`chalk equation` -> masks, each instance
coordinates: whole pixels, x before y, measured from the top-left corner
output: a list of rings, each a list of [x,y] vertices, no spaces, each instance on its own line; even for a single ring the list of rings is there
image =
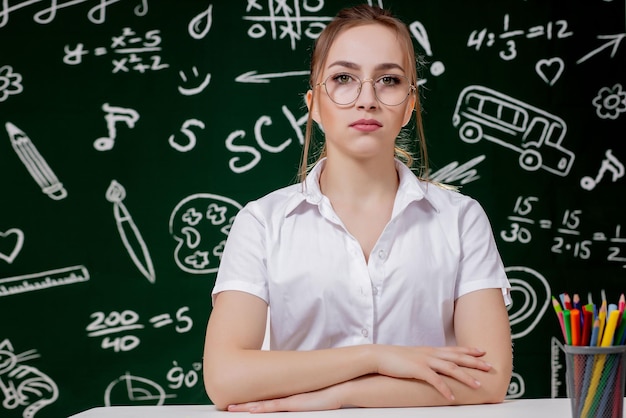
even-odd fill
[[[587,237],[583,236],[581,229],[583,218],[583,209],[566,209],[557,223],[550,219],[537,219],[533,216],[533,212],[540,200],[537,196],[519,196],[516,200],[511,215],[506,218],[511,222],[508,228],[500,231],[499,237],[507,243],[529,244],[532,239],[533,229],[538,228],[551,230],[556,223],[556,229],[550,250],[553,253],[572,257],[579,260],[590,260],[592,256],[592,244],[597,243],[606,243],[605,248],[600,248],[601,253],[606,254],[605,260],[612,263],[620,263],[622,268],[626,268],[626,236],[622,236],[621,224],[615,225],[614,229],[610,231],[597,230]]]
[[[74,266],[63,268],[45,271],[37,273],[23,275],[4,278],[0,278],[0,297],[35,291],[55,287],[84,282],[88,281],[90,277],[89,273],[85,266]]]
[[[46,195],[54,200],[60,200],[67,197],[67,191],[59,180],[46,161],[34,145],[30,138],[20,129],[10,122],[6,122],[5,127],[10,139],[12,147],[32,177]]]
[[[56,401],[59,395],[57,384],[47,375],[38,369],[22,363],[41,357],[35,350],[30,350],[17,354],[9,339],[0,340],[0,396],[2,408],[6,410],[21,410],[23,418],[34,418],[40,410]]]
[[[332,17],[315,15],[324,7],[324,0],[319,0],[314,2],[294,0],[290,3],[286,0],[270,0],[264,5],[258,0],[247,0],[246,13],[242,18],[246,21],[252,22],[247,31],[248,36],[253,39],[263,38],[269,33],[272,40],[280,40],[288,37],[292,51],[296,49],[297,42],[304,36],[310,39],[316,39]]]
[[[485,139],[519,153],[519,166],[528,171],[544,170],[561,177],[567,176],[575,160],[575,154],[561,145],[567,133],[567,126],[563,120],[557,116],[489,88],[481,86],[473,85],[465,88],[459,95],[453,117],[453,126],[458,128],[460,138],[465,142],[473,144]]]
[[[177,265],[182,271],[193,274],[199,274],[212,273],[217,271],[226,240],[235,217],[238,212],[242,207],[239,203],[229,198],[213,194],[199,193],[187,197],[178,203],[171,213],[169,224],[169,231],[176,242],[176,247],[174,251],[174,258]]]
[[[120,73],[127,73],[133,70],[142,74],[148,71],[157,71],[169,68],[169,64],[161,62],[160,52],[162,51],[160,30],[151,30],[139,35],[131,28],[125,27],[120,35],[111,37],[112,41],[109,47],[96,47],[91,51],[85,48],[84,43],[79,43],[73,47],[65,44],[63,62],[69,65],[78,65],[82,63],[83,57],[91,53],[97,57],[112,54],[116,58],[111,58],[113,74]]]
[[[486,27],[481,29],[476,29],[472,31],[468,37],[466,47],[473,48],[478,52],[484,46],[489,48],[494,46],[499,42],[504,42],[505,46],[500,50],[498,54],[501,59],[507,61],[513,60],[518,56],[516,38],[534,39],[544,37],[548,40],[557,39],[564,39],[573,36],[574,32],[570,30],[569,24],[567,20],[562,20],[550,21],[541,24],[519,29],[512,29],[510,14],[505,14],[503,20],[503,26],[502,30],[491,30]]]
[[[173,361],[173,366],[167,373],[166,377],[168,382],[169,382],[168,387],[175,390],[182,388],[192,388],[197,385],[200,380],[199,378],[199,374],[202,368],[202,363],[198,362],[192,363],[191,367],[184,368],[179,365],[177,361]]]
[[[145,329],[146,325],[141,322],[139,313],[128,309],[120,312],[116,311],[105,312],[99,311],[95,312],[90,315],[91,320],[85,329],[89,338],[98,338],[103,337],[100,343],[100,347],[104,350],[111,350],[116,353],[121,352],[127,352],[136,348],[140,345],[141,339],[135,334],[141,330]],[[167,313],[163,313],[151,316],[148,320],[148,324],[154,329],[159,329],[173,324],[175,332],[180,334],[189,332],[193,326],[193,321],[191,317],[186,314],[189,312],[189,307],[183,306],[176,311],[174,315]]]
[[[33,15],[33,20],[39,24],[47,24],[52,22],[57,16],[58,11],[66,8],[71,7],[85,3],[98,3],[89,9],[87,16],[90,21],[95,24],[103,24],[106,20],[106,15],[108,7],[116,3],[122,2],[125,0],[68,0],[66,1],[52,0],[46,2],[51,5],[40,10]],[[0,29],[8,24],[10,15],[19,10],[38,3],[45,3],[47,0],[33,0],[19,1],[10,6],[9,0],[3,0],[0,4]],[[137,16],[143,16],[147,14],[148,10],[148,0],[131,0],[125,2],[134,4],[133,12]]]
[[[21,74],[14,72],[12,66],[8,65],[3,65],[5,66],[0,67],[0,102],[7,100],[11,95],[15,95],[20,94],[23,90],[22,82],[22,78]]]

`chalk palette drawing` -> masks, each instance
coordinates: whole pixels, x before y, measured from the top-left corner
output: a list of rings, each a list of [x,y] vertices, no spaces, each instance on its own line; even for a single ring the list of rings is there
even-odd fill
[[[622,34],[604,35],[598,35],[596,39],[604,39],[608,40],[604,44],[588,53],[576,61],[577,64],[580,64],[588,60],[598,54],[604,50],[612,47],[610,58],[614,57],[622,41],[626,37],[626,33],[620,33]]]
[[[213,15],[213,5],[209,4],[208,8],[193,18],[189,23],[188,28],[188,32],[191,37],[195,39],[203,39],[207,35],[210,30],[212,25]]]
[[[178,90],[181,95],[188,96],[196,95],[204,91],[209,84],[211,80],[211,74],[207,73],[204,79],[197,85],[193,87],[188,87],[178,86]],[[193,79],[196,80],[200,79],[199,73],[197,67],[193,66],[192,69]],[[186,74],[180,70],[179,75],[184,84],[188,84],[188,78]]]
[[[273,40],[288,38],[292,50],[296,50],[296,43],[302,39],[303,35],[310,39],[316,39],[332,17],[328,16],[317,16],[313,14],[318,12],[324,7],[324,1],[320,0],[311,5],[309,1],[294,0],[288,5],[288,0],[276,1],[267,1],[267,11],[264,4],[259,4],[259,0],[247,0],[246,13],[266,12],[264,15],[254,15],[250,14],[243,16],[243,20],[253,22],[247,32],[248,36],[253,39],[263,38],[268,32],[267,26],[269,25],[269,31]],[[313,15],[303,15],[302,12],[309,13]]]
[[[586,176],[581,179],[580,184],[582,188],[589,191],[593,190],[602,179],[606,173],[611,173],[611,180],[614,182],[623,177],[625,172],[624,164],[613,155],[611,149],[607,149],[605,153],[605,157],[602,161],[598,174],[594,177]]]
[[[23,90],[22,82],[22,78],[21,74],[13,72],[13,67],[9,65],[5,65],[0,68],[0,102],[7,100],[10,95],[15,95],[20,94]]]
[[[177,265],[182,271],[193,274],[203,274],[217,272],[224,244],[235,216],[242,207],[238,202],[223,196],[205,193],[199,193],[188,196],[178,203],[171,213],[169,224],[169,231],[176,242],[176,247],[174,251],[174,258]]]
[[[561,386],[565,386],[565,383],[560,379],[564,378],[562,370],[566,369],[563,364],[563,344],[556,337],[552,337],[550,344],[550,356],[551,372],[550,376],[551,380],[551,388],[550,397],[553,398],[561,397],[560,388]]]
[[[606,87],[601,88],[596,96],[593,100],[592,103],[596,109],[597,116],[601,119],[609,119],[616,120],[622,113],[626,112],[626,93],[623,89],[621,84],[617,83],[612,88]]]
[[[197,385],[200,380],[199,377],[199,373],[202,368],[202,364],[199,362],[192,363],[191,367],[186,370],[181,366],[179,366],[177,361],[173,361],[173,366],[167,373],[166,377],[169,383],[168,388],[176,390],[183,387],[187,388],[191,388]]]
[[[426,29],[422,23],[418,21],[413,21],[409,26],[410,32],[415,38],[419,44],[424,50],[427,56],[430,57],[433,55],[432,50]],[[430,73],[434,76],[439,76],[445,72],[445,65],[440,61],[434,61],[430,66]],[[423,78],[418,81],[418,85],[424,84],[427,80]]]
[[[180,130],[187,138],[187,144],[180,144],[177,140],[175,135],[171,135],[168,139],[168,143],[169,143],[171,147],[180,152],[187,152],[191,150],[195,147],[196,143],[196,137],[194,132],[189,128],[193,127],[197,127],[201,129],[205,129],[205,125],[202,121],[195,119],[187,119],[183,124]]]
[[[569,30],[569,24],[567,20],[563,20],[549,21],[544,24],[536,25],[526,28],[512,29],[510,14],[505,14],[503,20],[503,28],[501,33],[497,30],[492,31],[487,28],[477,29],[472,31],[469,36],[466,46],[475,48],[478,52],[483,46],[491,48],[503,41],[505,45],[498,53],[499,58],[505,61],[510,61],[518,57],[517,42],[515,41],[521,40],[540,39],[544,37],[548,40],[559,40],[573,36],[573,32]]]
[[[119,234],[126,249],[134,264],[146,279],[151,283],[155,283],[155,272],[150,254],[146,244],[140,232],[123,201],[127,195],[125,189],[117,180],[112,180],[105,194],[106,199],[113,204],[113,209],[114,217]]]
[[[535,70],[542,80],[550,86],[554,85],[560,77],[564,69],[565,65],[563,60],[558,57],[554,58],[538,60],[535,66]]]
[[[461,185],[467,184],[480,178],[477,171],[474,167],[476,166],[486,158],[485,155],[481,155],[461,164],[456,161],[450,163],[438,170],[431,173],[429,168],[428,178],[435,181],[446,184],[454,184],[458,182]]]
[[[108,136],[99,138],[94,141],[94,148],[99,151],[107,151],[113,149],[117,136],[116,124],[123,122],[130,128],[134,128],[135,124],[140,118],[138,112],[133,109],[109,105],[108,103],[104,103],[102,109],[105,113],[105,119],[107,128]]]
[[[10,264],[13,262],[22,249],[24,240],[24,235],[23,231],[17,228],[11,228],[4,232],[0,231],[0,259]]]
[[[59,393],[56,383],[48,376],[36,368],[21,363],[41,357],[35,350],[30,350],[15,355],[15,351],[9,339],[0,340],[0,393],[2,397],[2,408],[9,410],[21,409],[23,418],[34,418],[38,412],[58,399]]]
[[[113,381],[106,387],[104,395],[104,404],[108,407],[116,405],[128,405],[132,406],[147,405],[151,405],[158,406],[163,405],[166,399],[176,397],[176,395],[168,394],[165,391],[160,385],[149,379],[131,375],[128,371],[126,373]]]
[[[161,62],[161,56],[158,54],[162,51],[160,30],[151,30],[142,35],[138,35],[132,28],[124,27],[121,35],[111,37],[111,44],[109,48],[100,46],[93,49],[93,55],[99,57],[111,53],[116,58],[111,58],[113,74],[122,73],[128,73],[132,70],[142,74],[148,71],[157,71],[169,68],[169,64]],[[76,46],[64,45],[64,51],[63,62],[68,65],[77,65],[81,64],[84,56],[89,55],[91,51],[85,48],[84,43],[77,43]]]
[[[505,267],[505,270],[511,286],[511,296],[513,303],[508,306],[508,313],[511,329],[513,339],[521,338],[529,334],[536,326],[545,313],[551,300],[551,290],[547,280],[538,272],[528,267],[521,266]]]
[[[507,392],[506,399],[515,399],[522,398],[525,393],[525,382],[523,378],[519,373],[513,372],[511,378]]]
[[[4,278],[0,278],[0,297],[39,290],[43,289],[88,281],[90,277],[89,273],[85,266],[79,265],[69,267],[45,271],[37,273],[23,275]]]
[[[264,127],[272,125],[273,121],[270,116],[264,115],[257,119],[254,126],[254,135],[256,146],[236,143],[240,139],[246,138],[246,131],[242,130],[237,130],[229,134],[225,142],[226,149],[238,155],[229,159],[228,165],[233,172],[239,174],[250,170],[256,166],[262,159],[262,155],[257,147],[264,151],[271,153],[280,153],[285,149],[293,142],[292,138],[288,138],[278,145],[274,146],[267,143],[264,138],[263,131]],[[304,141],[304,137],[302,129],[306,123],[308,112],[298,119],[286,106],[282,106],[281,111],[296,135],[301,146]],[[247,158],[242,158],[239,154],[248,154]],[[243,159],[244,163],[240,163]]]
[[[253,70],[239,75],[235,79],[236,82],[245,83],[268,83],[272,80],[270,79],[281,78],[296,76],[308,76],[311,72],[307,70],[297,71],[290,71],[274,73],[258,74],[258,72]]]
[[[473,144],[478,142],[483,138],[520,153],[519,160],[520,167],[528,171],[535,171],[541,168],[553,174],[564,177],[568,174],[575,160],[575,154],[561,145],[566,134],[567,126],[561,118],[484,86],[472,85],[463,89],[458,98],[453,118],[453,126],[458,128],[460,138],[465,142]]]
[[[98,3],[89,10],[87,16],[90,21],[95,24],[103,24],[106,20],[106,14],[107,8],[113,4],[125,1],[123,0],[106,1],[80,0],[71,0],[64,2],[55,1],[49,2],[51,5],[39,11],[33,15],[33,20],[39,24],[47,24],[52,22],[56,17],[58,10],[74,6],[92,1]],[[19,2],[9,6],[8,0],[3,0],[0,4],[0,28],[6,26],[9,21],[10,14],[29,6],[44,1],[42,0],[27,0]],[[134,3],[141,2],[133,9],[136,16],[144,16],[148,11],[148,0],[133,0],[127,2]]]
[[[45,159],[41,155],[28,136],[20,129],[10,122],[6,122],[5,127],[10,139],[12,147],[32,177],[37,183],[43,192],[49,197],[54,200],[60,200],[67,197],[67,191],[49,166]]]

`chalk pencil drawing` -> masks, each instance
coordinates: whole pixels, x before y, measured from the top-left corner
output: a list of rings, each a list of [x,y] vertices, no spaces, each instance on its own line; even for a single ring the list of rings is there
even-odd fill
[[[512,335],[513,339],[521,338],[527,335],[534,329],[545,313],[550,302],[551,296],[551,291],[547,280],[538,272],[528,267],[519,266],[505,268],[511,287],[511,296],[513,303],[508,306],[508,312]]]
[[[0,259],[3,260],[9,264],[13,262],[20,252],[23,246],[24,239],[24,235],[23,231],[17,228],[11,228],[3,232],[0,230]],[[12,237],[15,237],[13,242]],[[9,243],[5,245],[6,241]]]
[[[6,410],[21,410],[23,418],[34,418],[38,412],[58,399],[59,393],[57,385],[51,378],[37,368],[21,363],[41,357],[35,350],[30,350],[15,355],[15,351],[9,339],[0,340],[0,393],[2,397],[2,407]]]
[[[126,196],[125,188],[115,180],[112,180],[105,194],[107,200],[113,204],[114,217],[119,234],[126,249],[134,264],[146,279],[151,283],[155,283],[155,272],[150,254],[146,244],[134,220],[123,202]]]
[[[5,65],[0,68],[0,102],[7,100],[10,95],[16,95],[22,93],[23,89],[22,83],[22,78],[21,74],[13,72],[13,67],[9,65]]]
[[[177,265],[182,271],[193,274],[205,274],[217,271],[223,248],[235,216],[242,206],[237,202],[229,198],[219,195],[204,193],[198,193],[187,197],[178,203],[172,211],[169,223],[169,231],[176,242],[176,247],[174,251],[174,258]]]
[[[473,144],[478,142],[483,138],[519,153],[519,166],[525,170],[535,171],[541,168],[551,173],[562,177],[567,176],[574,162],[575,154],[562,146],[568,127],[561,118],[484,86],[472,85],[463,89],[458,98],[453,118],[453,126],[458,128],[460,138],[465,142]]]
[[[54,200],[60,200],[67,197],[67,191],[27,135],[20,129],[10,122],[6,122],[5,126],[14,150],[32,177],[37,183],[43,192],[49,197]]]

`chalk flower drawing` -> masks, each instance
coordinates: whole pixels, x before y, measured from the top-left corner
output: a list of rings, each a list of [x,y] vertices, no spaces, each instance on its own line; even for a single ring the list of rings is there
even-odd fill
[[[620,113],[626,112],[626,92],[623,91],[621,84],[616,84],[611,88],[605,87],[601,88],[597,95],[593,100],[593,104],[596,108],[597,115],[602,119],[617,119]]]
[[[23,88],[21,83],[22,79],[21,74],[13,72],[13,68],[8,65],[0,67],[0,102],[5,101],[9,95],[14,94],[18,94],[22,92]]]

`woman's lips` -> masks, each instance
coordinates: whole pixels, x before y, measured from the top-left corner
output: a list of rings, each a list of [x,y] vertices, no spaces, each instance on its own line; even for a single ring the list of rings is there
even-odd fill
[[[360,131],[371,132],[376,130],[382,127],[382,124],[376,120],[372,119],[361,119],[350,124],[350,128],[351,127]]]

